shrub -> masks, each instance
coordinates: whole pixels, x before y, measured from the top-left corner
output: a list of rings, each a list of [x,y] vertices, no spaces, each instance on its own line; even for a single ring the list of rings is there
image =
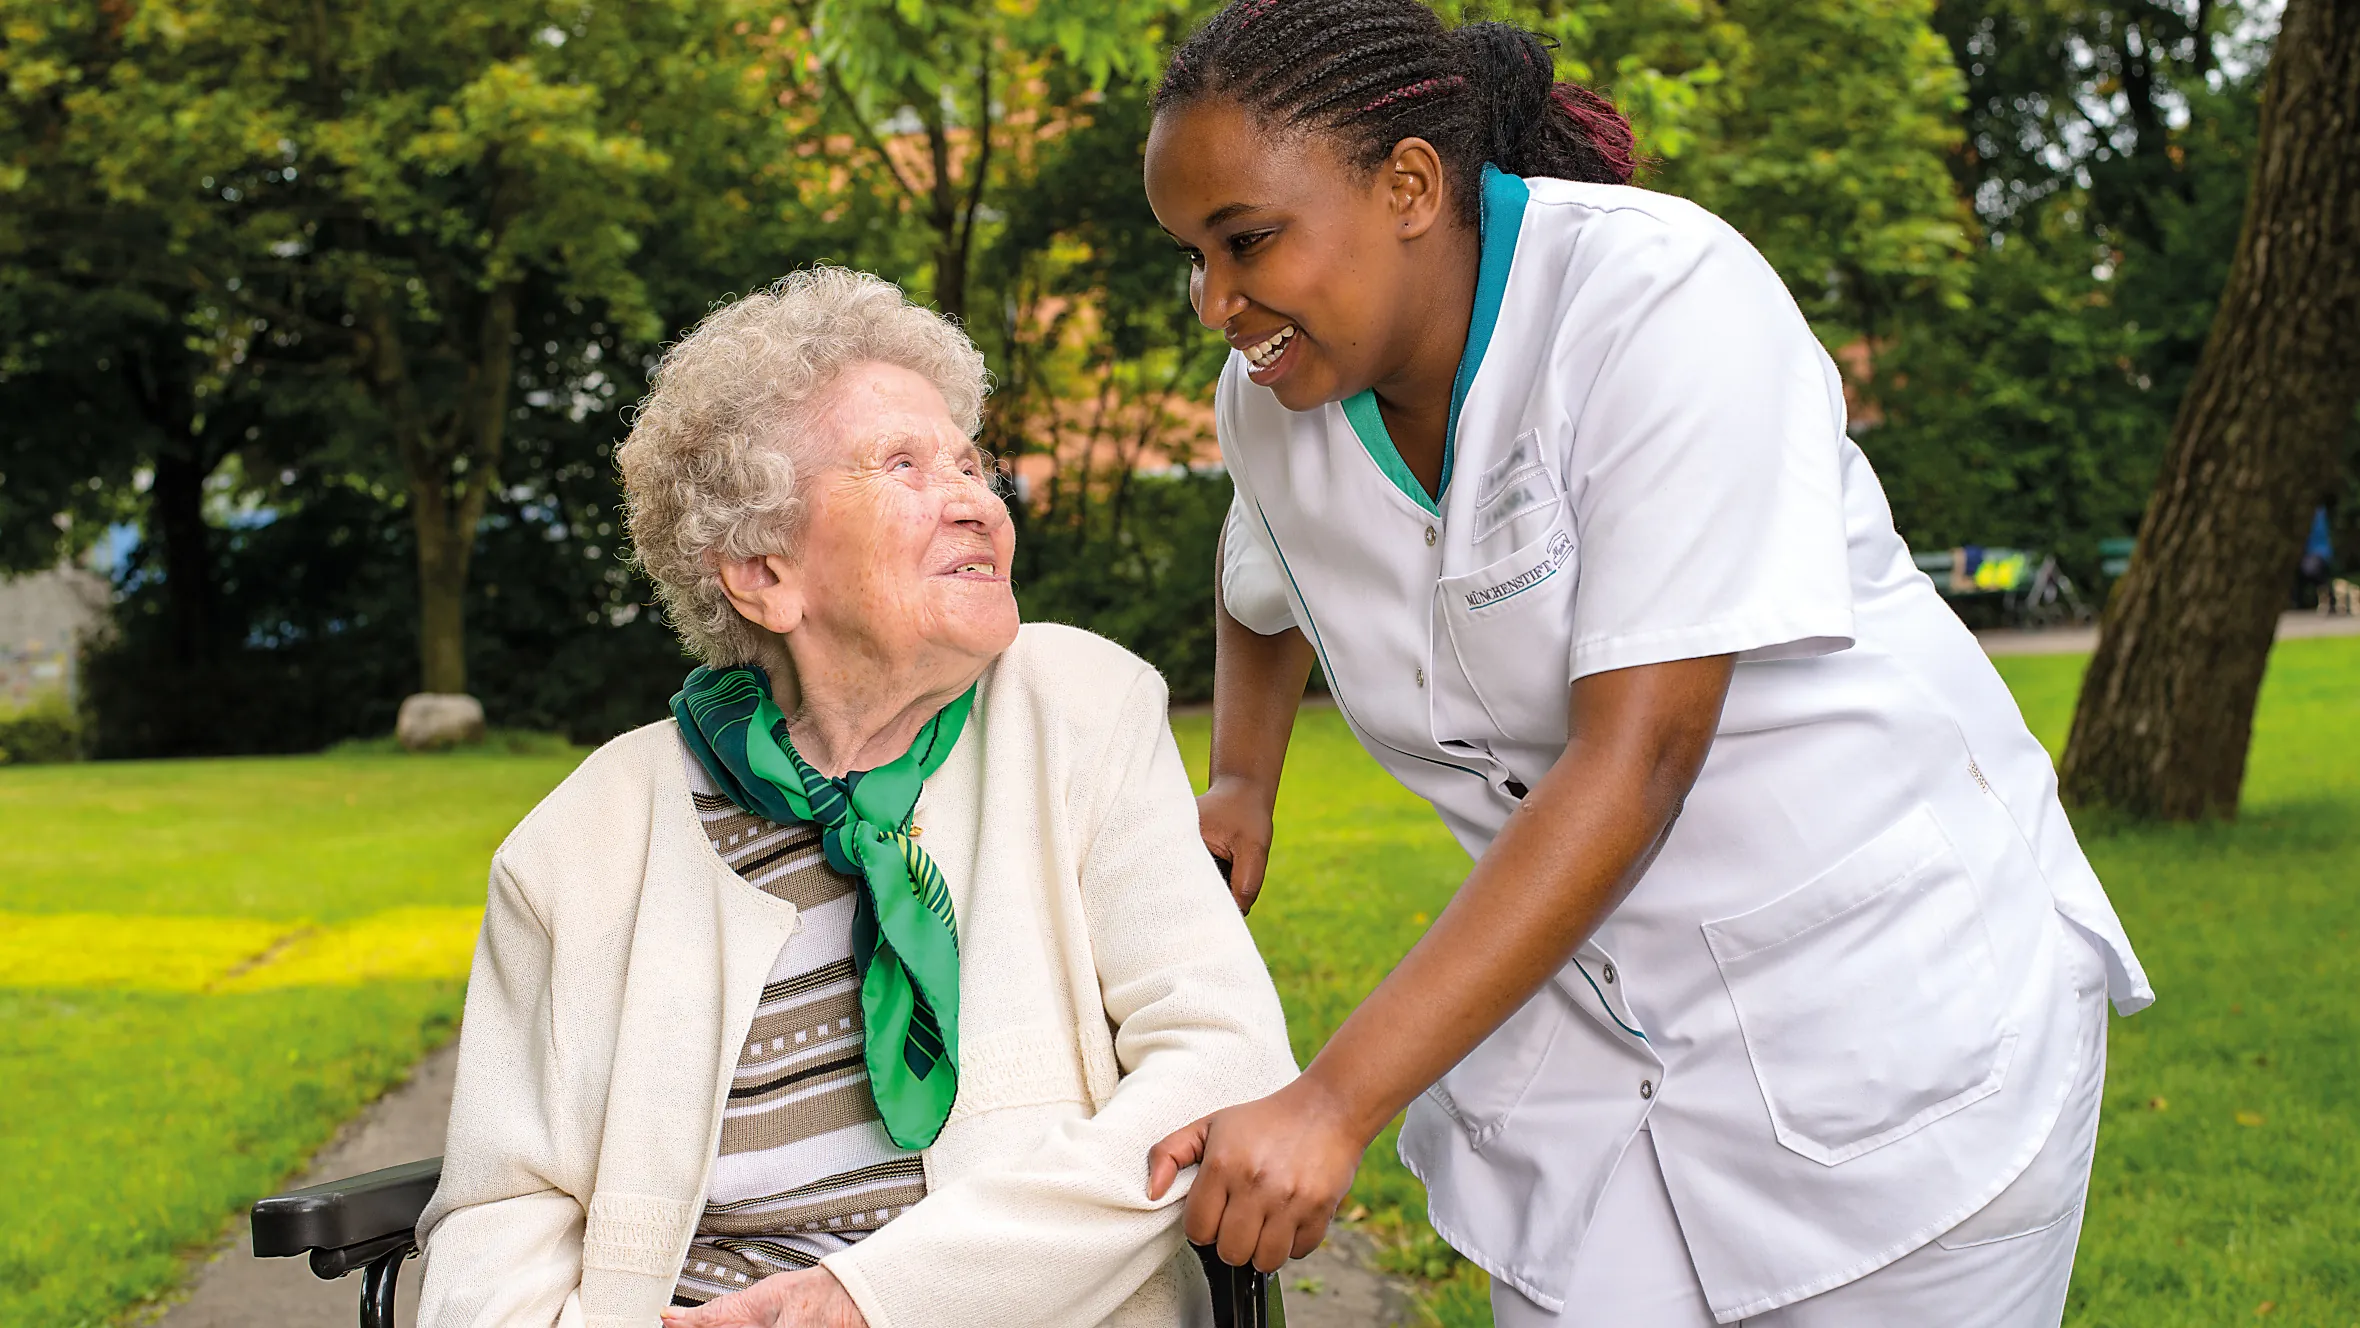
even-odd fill
[[[1175,704],[1208,700],[1212,692],[1214,555],[1233,490],[1225,473],[1131,477],[1118,502],[1107,503],[1075,524],[1026,519],[1018,543],[1017,591],[1025,620],[1065,622],[1107,636],[1146,659],[1164,674]]]
[[[79,757],[81,732],[79,721],[62,694],[54,694],[19,709],[0,709],[0,765],[69,762]]]

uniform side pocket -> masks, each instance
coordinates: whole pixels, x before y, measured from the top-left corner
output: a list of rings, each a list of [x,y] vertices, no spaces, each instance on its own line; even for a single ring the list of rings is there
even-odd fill
[[[1528,1092],[1553,1043],[1573,1010],[1572,1001],[1554,981],[1546,984],[1426,1093],[1460,1125],[1478,1150],[1496,1134]]]
[[[1892,1142],[2000,1090],[2017,1042],[1977,890],[1964,862],[1929,809],[1922,806],[1813,881],[1748,913],[1703,924],[1705,935],[1735,1008],[1743,1038],[1778,1138],[1788,1149],[1826,1165],[1837,1164]]]

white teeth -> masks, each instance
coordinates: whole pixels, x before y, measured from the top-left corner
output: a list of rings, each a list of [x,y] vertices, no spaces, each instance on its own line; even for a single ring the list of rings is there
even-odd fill
[[[966,563],[955,570],[960,573],[974,572],[988,575],[993,570],[990,563]]]
[[[1256,369],[1268,368],[1277,358],[1296,331],[1294,325],[1290,324],[1283,327],[1262,343],[1243,349],[1243,353]]]

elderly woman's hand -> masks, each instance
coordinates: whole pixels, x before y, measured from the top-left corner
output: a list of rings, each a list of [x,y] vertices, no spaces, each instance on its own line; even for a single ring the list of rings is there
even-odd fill
[[[773,1275],[745,1289],[696,1307],[666,1308],[662,1313],[664,1328],[868,1328],[866,1319],[836,1277],[823,1267]]]

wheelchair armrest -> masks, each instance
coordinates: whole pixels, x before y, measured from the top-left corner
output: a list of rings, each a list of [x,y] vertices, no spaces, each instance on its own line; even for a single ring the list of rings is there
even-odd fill
[[[337,1276],[392,1250],[406,1248],[421,1213],[439,1184],[442,1159],[435,1157],[268,1197],[254,1204],[250,1219],[255,1254],[260,1257],[287,1257],[311,1252],[314,1271],[325,1277]]]

